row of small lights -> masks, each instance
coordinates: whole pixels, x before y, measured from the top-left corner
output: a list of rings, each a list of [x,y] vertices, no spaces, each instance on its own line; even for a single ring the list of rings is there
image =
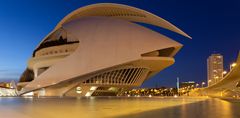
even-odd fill
[[[236,63],[232,63],[230,66],[230,70],[233,70],[231,69],[237,66],[237,64]],[[195,86],[193,85],[192,86],[184,87],[185,88],[181,88],[179,89],[184,89],[193,88]],[[203,82],[201,83],[202,87],[207,83]],[[227,73],[227,71],[225,71],[224,70],[223,75],[226,75]],[[197,83],[196,86],[195,84],[196,88],[200,85]],[[210,82],[211,82],[211,80],[207,81]],[[170,90],[172,89],[171,87]],[[165,90],[167,90],[166,88]],[[133,91],[134,91],[134,90],[133,89]]]
[[[190,85],[192,86],[189,86],[181,88],[180,89],[180,90],[184,89],[183,90],[185,89],[194,88],[194,85]],[[205,82],[200,83],[202,84],[202,88],[205,84]],[[195,86],[197,88],[199,86],[198,82]]]
[[[170,89],[165,88],[167,89],[159,89],[161,90],[154,89],[150,89],[151,92],[159,93],[162,92],[170,90],[171,91],[174,89],[172,88],[168,88]],[[143,92],[147,90],[144,89],[139,89],[141,90],[134,89],[129,92]],[[141,95],[134,95],[134,97],[141,97]],[[148,97],[152,97],[151,93],[150,95],[148,95]],[[179,96],[175,95],[172,97],[176,97],[175,98]],[[130,97],[132,96],[128,94],[127,96]],[[125,94],[127,93],[126,91]],[[146,97],[145,95],[144,97]]]

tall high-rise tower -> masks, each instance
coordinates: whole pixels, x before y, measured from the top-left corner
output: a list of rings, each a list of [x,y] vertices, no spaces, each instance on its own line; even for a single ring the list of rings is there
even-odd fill
[[[223,56],[220,54],[212,54],[212,55],[208,57],[207,61],[208,81],[208,86],[210,86],[216,83],[222,79],[223,77]]]

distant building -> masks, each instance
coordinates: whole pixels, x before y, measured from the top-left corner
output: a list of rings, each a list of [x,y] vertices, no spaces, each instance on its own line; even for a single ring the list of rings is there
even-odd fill
[[[223,56],[220,54],[212,54],[212,55],[208,57],[207,62],[208,79],[208,86],[210,86],[216,83],[222,79],[223,77]]]
[[[4,82],[0,82],[0,97],[3,96],[9,96],[7,97],[12,96],[17,96],[17,94],[16,85],[14,81],[9,82],[11,83]]]
[[[183,88],[188,87],[186,88],[190,87],[188,88],[192,87],[195,87],[195,82],[193,81],[189,81],[187,82],[181,82],[180,84],[180,88]]]
[[[10,83],[2,82],[0,82],[0,87],[3,88],[9,88],[10,87]]]

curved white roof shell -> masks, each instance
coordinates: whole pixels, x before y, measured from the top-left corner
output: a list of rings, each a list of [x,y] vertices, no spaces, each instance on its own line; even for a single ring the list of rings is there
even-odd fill
[[[177,33],[186,37],[191,38],[191,37],[175,26],[169,22],[160,17],[148,12],[137,8],[119,4],[107,3],[100,3],[102,4],[97,4],[91,5],[84,7],[78,9],[74,11],[62,19],[58,24],[55,29],[57,29],[62,26],[62,24],[66,23],[77,18],[87,16],[99,16],[116,17],[119,19],[123,19],[129,21],[136,22],[145,23],[153,25],[164,28]]]
[[[135,22],[144,23],[154,25],[159,27],[164,28],[177,33],[188,38],[192,39],[191,37],[180,29],[175,26],[169,22],[160,17],[153,14],[144,10],[143,10],[133,7],[125,5],[112,3],[98,3],[100,4],[87,5],[89,6],[82,7],[72,12],[63,18],[57,25],[54,30],[45,37],[46,38],[53,32],[60,28],[63,24],[73,20],[81,17],[92,16],[100,16],[111,17],[115,17],[119,19],[123,19],[128,21]]]

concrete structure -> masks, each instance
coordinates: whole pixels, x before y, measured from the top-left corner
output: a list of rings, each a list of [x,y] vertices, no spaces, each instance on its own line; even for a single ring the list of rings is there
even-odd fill
[[[125,88],[130,88],[140,86],[143,82],[145,80],[174,63],[174,55],[181,49],[182,45],[179,43],[157,32],[151,30],[136,23],[136,22],[145,23],[161,27],[172,31],[189,38],[191,37],[167,21],[146,11],[129,6],[117,4],[104,3],[91,5],[77,9],[68,15],[59,22],[53,31],[48,34],[37,47],[34,51],[31,59],[29,60],[27,68],[21,77],[19,85],[20,95],[55,96],[81,96],[104,95],[113,95]]]
[[[207,60],[207,64],[208,80],[208,86],[210,86],[220,81],[223,77],[223,56],[220,54],[212,54]]]
[[[204,91],[206,95],[212,96],[229,97],[240,97],[240,72],[240,54],[239,52],[238,57],[234,65],[235,66],[230,68],[232,69],[225,75],[223,79],[216,83],[202,90]]]
[[[231,97],[240,98],[240,64],[240,51],[237,58],[237,59],[235,63],[231,64],[230,71],[224,75],[223,79],[220,80],[216,83],[212,84],[209,86],[205,88],[201,88],[191,91],[190,95],[191,94],[193,96],[204,95],[218,97]]]

